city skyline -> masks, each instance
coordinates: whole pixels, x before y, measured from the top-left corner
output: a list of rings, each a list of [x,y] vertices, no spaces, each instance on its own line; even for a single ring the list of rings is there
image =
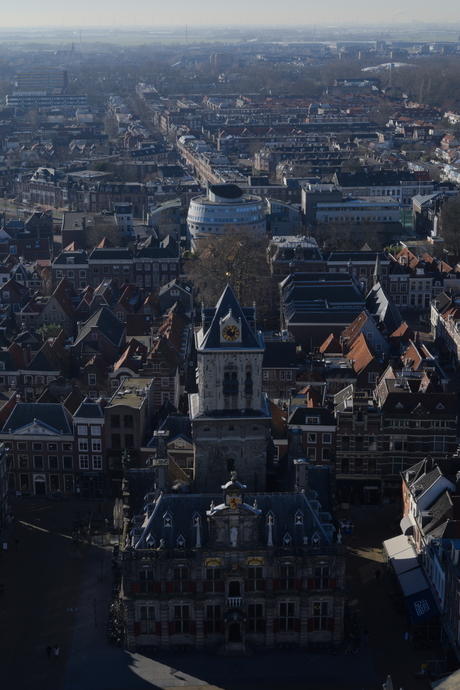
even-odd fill
[[[178,26],[182,24],[212,26],[290,26],[306,27],[315,24],[324,26],[353,25],[357,26],[382,24],[387,28],[415,23],[433,24],[432,4],[425,0],[407,0],[402,11],[400,2],[393,0],[378,6],[357,0],[345,4],[336,0],[331,0],[325,10],[313,3],[304,4],[297,0],[290,4],[287,11],[272,0],[263,4],[255,2],[250,6],[240,1],[218,7],[209,0],[201,0],[193,5],[182,0],[175,4],[174,10],[168,8],[152,11],[152,6],[144,0],[131,9],[119,0],[100,0],[96,9],[90,0],[83,0],[76,6],[63,6],[55,0],[48,0],[40,4],[40,8],[30,0],[23,0],[21,11],[5,8],[2,18],[2,26],[6,28],[25,29],[65,26],[70,27],[108,27],[121,25],[132,27]],[[453,0],[447,0],[444,7],[451,20],[443,26],[460,24],[460,6]]]

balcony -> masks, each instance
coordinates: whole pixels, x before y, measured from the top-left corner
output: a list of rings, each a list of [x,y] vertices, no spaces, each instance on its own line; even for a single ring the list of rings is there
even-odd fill
[[[227,606],[230,608],[238,608],[242,607],[242,601],[243,601],[242,597],[228,597],[227,600]]]

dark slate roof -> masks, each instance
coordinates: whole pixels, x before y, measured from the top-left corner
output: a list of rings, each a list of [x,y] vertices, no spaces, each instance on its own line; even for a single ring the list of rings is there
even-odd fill
[[[41,346],[40,340],[33,334],[28,331],[24,331],[17,336],[13,341],[23,346],[28,344],[37,345],[37,344]]]
[[[168,416],[159,429],[169,431],[168,443],[178,436],[182,436],[192,443],[191,422],[189,416],[176,414]]]
[[[434,502],[427,510],[432,515],[430,522],[425,525],[422,530],[425,535],[429,534],[446,520],[447,513],[452,509],[452,501],[449,490],[445,490]]]
[[[91,253],[89,257],[92,261],[132,261],[133,257],[130,248],[100,248],[96,247]]]
[[[152,237],[144,244],[145,245],[136,251],[135,258],[149,258],[153,259],[158,258],[178,258],[179,254],[179,250],[178,245],[172,237],[168,235],[160,244]]]
[[[71,420],[69,415],[62,404],[44,403],[22,403],[18,402],[8,418],[3,428],[3,433],[7,433],[10,428],[14,432],[34,423],[35,419],[39,425],[43,426],[53,433],[57,433],[72,434]]]
[[[122,340],[125,329],[125,325],[107,306],[103,306],[83,325],[75,341],[74,345],[80,342],[90,334],[93,328],[97,328],[101,334],[105,336],[114,346],[119,346]]]
[[[48,352],[48,358],[42,348],[35,356],[26,368],[30,371],[51,372],[56,371],[60,371],[62,367],[61,363],[57,364],[57,358],[53,357],[53,360],[51,360],[52,353]]]
[[[366,298],[366,307],[370,314],[378,318],[379,322],[383,323],[389,332],[392,333],[399,327],[403,320],[399,311],[389,295],[380,283],[377,283],[370,291]]]
[[[296,355],[296,343],[289,341],[282,341],[278,342],[265,342],[265,351],[262,364],[262,368],[290,368],[298,366]]]
[[[324,311],[317,311],[314,309],[307,309],[286,313],[286,318],[289,324],[295,325],[296,323],[321,324],[334,324],[348,326],[362,311],[362,306],[355,309],[328,309],[324,306]]]
[[[11,355],[11,353],[7,350],[0,350],[0,361],[3,365],[1,371],[16,371],[17,367]]]
[[[67,266],[71,268],[72,264],[67,262],[67,258],[73,258],[73,265],[83,264],[87,264],[88,257],[86,251],[82,250],[78,250],[76,251],[62,251],[53,262],[53,266],[57,264]]]
[[[441,477],[443,476],[441,469],[436,464],[431,470],[424,475],[417,481],[416,485],[422,487],[423,492],[427,490]]]
[[[247,321],[244,313],[230,285],[227,285],[216,306],[213,318],[210,326],[204,336],[200,349],[209,349],[234,347],[243,348],[256,348],[260,350],[263,348],[257,336],[252,330]],[[241,320],[241,341],[234,345],[230,343],[221,344],[220,335],[220,320],[228,315],[231,309],[233,319]]]
[[[97,402],[88,397],[82,402],[82,403],[74,414],[74,418],[93,418],[95,419],[104,417],[103,411],[100,406]]]
[[[397,185],[402,181],[412,181],[416,182],[418,178],[413,171],[401,170],[380,170],[373,172],[364,171],[348,172],[337,172],[336,175],[339,185],[343,187],[356,186],[366,186],[364,187]]]
[[[328,426],[335,426],[336,424],[333,412],[325,408],[299,406],[293,411],[288,420],[288,425],[304,425],[306,417],[319,417],[321,426],[327,425]],[[312,425],[311,430],[314,430]]]
[[[292,493],[243,494],[243,505],[240,510],[246,509],[250,514],[259,513],[259,536],[262,547],[267,544],[268,527],[266,523],[269,510],[274,514],[273,541],[274,546],[282,546],[284,536],[289,532],[293,547],[304,546],[304,538],[308,537],[309,545],[316,531],[319,535],[322,546],[332,544],[333,526],[329,523],[330,515],[320,513],[329,524],[323,525],[314,509],[315,507],[321,510],[321,506],[311,502],[319,499],[315,491],[308,491],[308,498],[306,492]],[[209,519],[220,514],[221,510],[229,510],[223,503],[223,495],[182,494],[161,494],[155,506],[146,526],[134,540],[136,548],[147,548],[147,540],[152,534],[158,548],[160,539],[164,539],[166,549],[176,549],[176,541],[180,533],[185,539],[185,548],[194,548],[196,541],[196,529],[193,523],[193,517],[196,512],[201,516],[201,544],[205,549],[209,540],[208,520],[207,512],[211,510],[211,501],[215,507]],[[164,527],[164,516],[166,512],[170,513],[172,520],[172,527]],[[295,515],[300,510],[303,515],[303,524],[295,525]]]
[[[342,252],[332,252],[327,259],[327,263],[332,262],[348,263],[350,261],[353,263],[367,262],[368,263],[375,263],[377,256],[381,262],[386,263],[390,261],[388,257],[384,252],[372,251],[344,251]]]

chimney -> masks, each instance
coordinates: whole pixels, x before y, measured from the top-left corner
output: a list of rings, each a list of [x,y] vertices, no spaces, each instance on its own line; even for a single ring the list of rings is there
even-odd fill
[[[306,491],[308,488],[308,461],[304,458],[295,458],[293,462],[295,467],[295,491],[297,492]]]

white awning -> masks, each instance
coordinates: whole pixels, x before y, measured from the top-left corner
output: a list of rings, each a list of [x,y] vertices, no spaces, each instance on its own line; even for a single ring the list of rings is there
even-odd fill
[[[408,538],[404,535],[398,535],[398,536],[387,540],[382,543],[388,558],[392,558],[398,553],[407,549],[410,544]]]
[[[404,535],[409,535],[413,533],[414,524],[413,523],[409,515],[406,515],[400,522],[400,527],[403,534]]]
[[[407,536],[403,535],[382,542],[389,561],[394,570],[395,574],[398,576],[403,573],[418,567],[418,560],[416,552],[409,540]]]
[[[418,567],[399,575],[398,580],[405,597],[421,592],[430,587],[421,568]]]

